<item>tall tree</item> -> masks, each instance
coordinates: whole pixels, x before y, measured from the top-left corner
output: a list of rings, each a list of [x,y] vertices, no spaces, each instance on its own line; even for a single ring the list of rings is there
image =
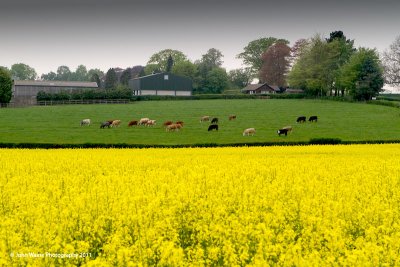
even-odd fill
[[[47,74],[42,74],[41,77],[42,80],[51,81],[53,81],[57,79],[57,74],[54,72],[52,71]]]
[[[334,39],[329,43],[318,34],[311,39],[310,44],[306,46],[301,55],[292,68],[288,76],[288,82],[291,87],[297,87],[305,90],[307,94],[314,95],[325,95],[335,93],[337,96],[338,86],[339,84],[335,81],[340,67],[347,62],[350,57],[354,52],[353,43],[352,41],[348,42],[344,38]]]
[[[8,72],[8,74],[9,72],[11,76],[11,72],[9,68],[4,66],[0,66],[0,69],[2,69]]]
[[[18,64],[13,64],[11,67],[11,76],[16,80],[35,80],[37,76],[37,74],[34,68],[30,67],[30,66],[23,63],[16,63]]]
[[[109,89],[115,89],[116,85],[117,85],[118,79],[114,68],[110,68],[107,72],[106,74],[105,81],[105,89],[111,90]]]
[[[0,68],[0,103],[9,103],[11,99],[12,95],[12,80],[10,72],[5,68],[1,67]]]
[[[172,69],[172,73],[177,74],[175,75],[185,76],[194,80],[197,74],[197,66],[188,60],[184,61],[182,61],[174,65]]]
[[[384,75],[386,83],[397,86],[400,86],[400,35],[398,36],[397,36],[395,40],[390,46],[389,50],[386,50],[383,54]]]
[[[303,55],[306,50],[307,52],[307,46],[311,45],[310,44],[310,40],[309,40],[302,38],[298,40],[297,40],[291,48],[291,55],[289,60],[290,62],[290,68],[293,67],[293,66],[297,61]]]
[[[174,61],[171,55],[169,55],[167,62],[166,72],[171,72],[172,68],[174,64]]]
[[[278,41],[288,44],[290,42],[284,39],[278,39],[274,37],[270,37],[266,38],[261,38],[252,41],[245,47],[243,52],[237,55],[237,58],[242,59],[244,64],[250,67],[253,77],[257,77],[258,74],[262,65],[261,55],[274,43]]]
[[[219,50],[214,48],[210,48],[207,52],[206,54],[202,55],[202,57],[201,62],[206,65],[209,70],[210,70],[216,67],[221,67],[221,66],[223,62],[222,60],[223,56],[222,52]]]
[[[208,93],[214,93],[219,94],[223,92],[228,86],[228,77],[225,69],[221,68],[213,68],[212,70],[207,73],[207,76],[205,82],[204,90]]]
[[[57,70],[57,80],[60,81],[70,81],[71,79],[71,74],[72,74],[68,66],[62,65],[63,66],[59,66]]]
[[[144,72],[144,66],[138,65],[134,66],[131,69],[132,78],[142,77],[139,75]]]
[[[141,76],[148,75],[149,75],[162,72],[160,69],[158,64],[147,64],[144,69],[144,75]]]
[[[88,73],[87,68],[83,65],[79,65],[74,73],[72,73],[71,78],[71,80],[78,81],[88,81]]]
[[[289,46],[282,42],[277,42],[272,45],[262,54],[261,58],[263,62],[260,70],[259,77],[261,82],[265,82],[271,85],[275,85],[281,87],[286,86],[286,76],[289,66],[289,59],[291,50]]]
[[[349,43],[353,41],[351,40],[346,38],[346,37],[343,33],[343,32],[339,30],[340,31],[334,31],[330,33],[330,37],[325,40],[329,43],[330,43],[334,41],[335,40],[339,40]]]
[[[104,72],[97,68],[93,69],[90,69],[88,72],[87,76],[90,78],[94,75],[92,74],[97,74],[100,80],[105,76]]]
[[[165,50],[160,51],[152,55],[147,63],[147,65],[155,64],[160,71],[166,71],[167,69],[168,60],[169,56],[171,56],[175,64],[181,61],[187,60],[187,57],[181,51],[169,49],[165,49]]]
[[[90,79],[91,82],[96,82],[98,87],[100,88],[101,86],[101,81],[99,76],[98,73],[93,73]]]
[[[250,69],[248,68],[244,68],[239,69],[229,70],[228,77],[230,82],[233,86],[238,88],[241,89],[249,84],[251,80],[251,76]]]
[[[120,79],[120,83],[123,85],[128,86],[129,81],[132,77],[132,69],[130,68],[128,68],[124,70],[121,75]]]
[[[340,71],[340,75],[337,80],[340,85],[345,88],[354,99],[359,100],[371,100],[371,98],[379,94],[382,89],[384,83],[383,70],[377,51],[373,49],[360,48],[357,52],[353,54],[347,63],[343,65]]]

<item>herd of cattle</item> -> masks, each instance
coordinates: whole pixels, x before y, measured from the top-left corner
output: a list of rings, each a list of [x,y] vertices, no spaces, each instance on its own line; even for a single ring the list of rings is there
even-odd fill
[[[137,126],[145,126],[150,127],[156,125],[156,121],[148,118],[142,118],[139,120],[133,120],[128,123],[128,127]],[[167,132],[174,131],[179,131],[183,127],[184,123],[183,121],[175,121],[177,122],[169,121],[164,121],[163,126]],[[212,118],[209,116],[202,116],[200,119],[200,123],[206,122],[210,122],[210,125],[208,127],[208,131],[218,131],[219,128],[218,123],[218,118]],[[100,123],[100,129],[115,127],[119,127],[121,124],[121,120],[108,120]],[[277,130],[277,134],[280,136],[284,134],[286,136],[293,131],[292,126],[286,126]],[[243,131],[243,136],[253,136],[256,132],[256,128],[248,128]],[[90,126],[92,120],[88,119],[83,119],[80,123],[80,127],[85,125]],[[301,116],[297,118],[296,123],[305,123],[307,120],[306,116]],[[309,117],[309,122],[318,122],[318,117],[314,115]],[[236,119],[236,115],[229,115],[229,121]]]

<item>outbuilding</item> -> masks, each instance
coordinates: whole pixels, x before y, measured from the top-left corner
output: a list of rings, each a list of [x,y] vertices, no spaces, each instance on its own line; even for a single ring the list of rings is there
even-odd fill
[[[163,73],[158,73],[132,79],[129,80],[129,86],[132,91],[132,95],[149,95],[172,96],[192,96],[192,79],[185,77],[165,72]]]
[[[280,92],[279,87],[275,86],[271,86],[266,83],[262,83],[264,84],[250,84],[241,90],[242,93],[249,94],[271,94],[278,93]]]
[[[93,89],[98,87],[96,82],[87,82],[65,81],[33,81],[21,80],[17,80],[13,82],[12,95],[13,95],[11,101],[17,106],[36,105],[37,101],[37,96],[38,92],[42,91],[48,93],[58,93],[62,91],[71,91],[79,89]]]

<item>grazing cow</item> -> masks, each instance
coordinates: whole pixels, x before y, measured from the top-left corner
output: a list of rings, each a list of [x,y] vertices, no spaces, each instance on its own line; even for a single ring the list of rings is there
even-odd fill
[[[121,125],[121,120],[115,120],[111,123],[111,127],[119,127],[120,123]]]
[[[148,120],[145,125],[149,127],[150,126],[154,126],[156,124],[156,120]]]
[[[165,121],[163,124],[164,128],[165,127],[172,124],[174,123],[171,121]]]
[[[214,130],[218,131],[218,125],[216,124],[212,124],[208,127],[208,131],[210,131]]]
[[[128,127],[130,127],[138,124],[138,121],[137,120],[133,120],[128,123]]]
[[[110,126],[112,124],[114,120],[109,120],[105,121],[110,123]]]
[[[141,118],[139,121],[138,125],[146,125],[147,121],[151,119],[148,118]]]
[[[179,128],[180,130],[182,126],[180,125],[182,124],[169,124],[171,125],[167,125],[166,129],[167,133],[169,131],[179,131]]]
[[[287,130],[288,133],[292,132],[293,129],[292,126],[286,126],[281,129]]]
[[[209,121],[210,120],[210,116],[203,116],[202,118],[201,116],[200,122]]]
[[[182,121],[177,121],[176,124],[180,124],[183,128],[184,122]]]
[[[313,121],[317,122],[318,119],[317,116],[310,116],[309,121],[310,122],[315,122]]]
[[[255,128],[247,128],[249,129],[245,129],[243,133],[243,136],[247,135],[247,136],[251,135],[253,136],[256,132]]]
[[[211,124],[217,124],[218,122],[218,118],[214,118],[211,120]]]
[[[280,134],[285,134],[286,137],[289,131],[290,133],[289,129],[287,129],[281,128],[283,129],[279,129],[277,132],[280,137],[282,135]]]
[[[229,118],[229,120],[233,120],[236,119],[236,115],[230,115]]]
[[[306,117],[305,116],[301,116],[297,118],[296,123],[302,123],[306,122]]]
[[[84,119],[80,122],[80,126],[86,125],[90,126],[91,122],[91,120],[89,119]]]
[[[111,125],[109,121],[105,121],[107,122],[102,122],[100,128],[106,128],[104,127],[110,128],[110,124]]]

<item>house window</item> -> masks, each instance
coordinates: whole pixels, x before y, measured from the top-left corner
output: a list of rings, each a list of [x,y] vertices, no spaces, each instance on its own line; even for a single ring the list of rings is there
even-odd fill
[[[169,79],[168,75],[164,75],[164,80],[168,80]]]

